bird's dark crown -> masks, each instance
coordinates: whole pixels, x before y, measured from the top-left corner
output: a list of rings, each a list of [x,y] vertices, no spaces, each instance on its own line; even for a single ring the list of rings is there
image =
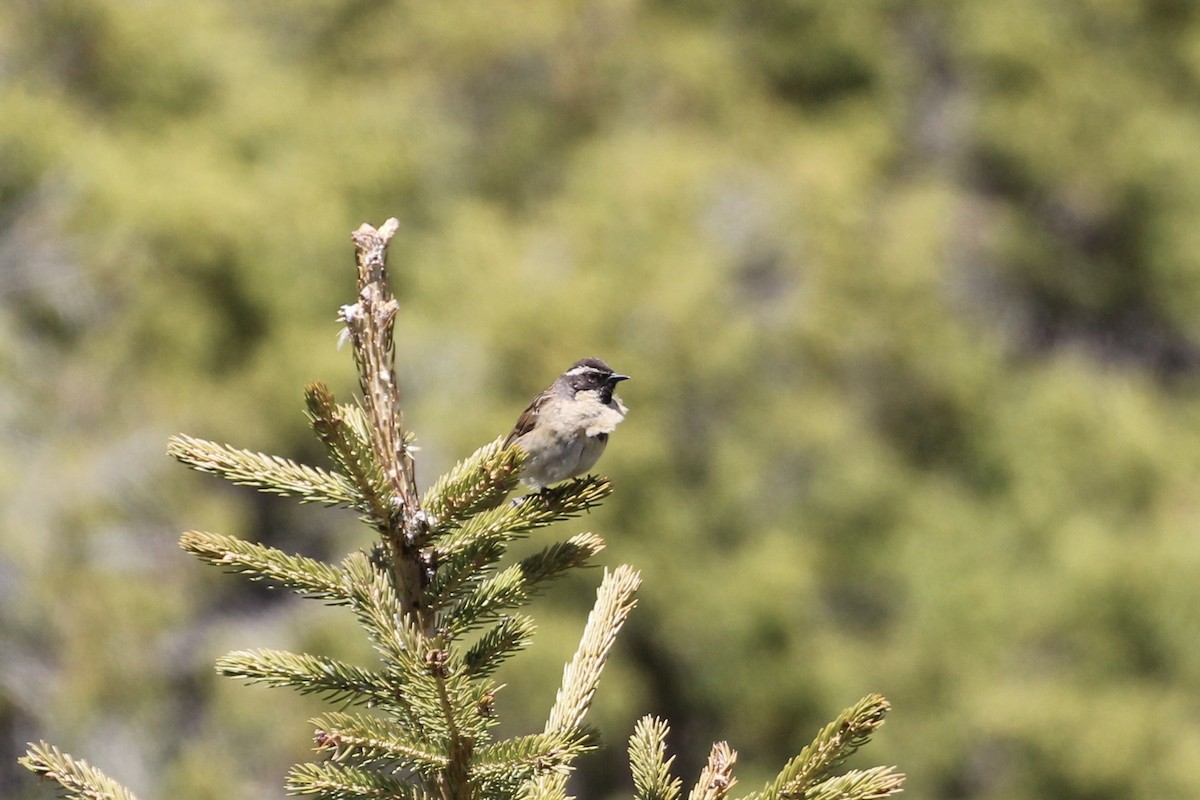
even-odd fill
[[[607,363],[598,358],[588,357],[579,360],[573,364],[566,374],[582,374],[590,372],[594,372],[606,375],[611,375],[614,371]]]

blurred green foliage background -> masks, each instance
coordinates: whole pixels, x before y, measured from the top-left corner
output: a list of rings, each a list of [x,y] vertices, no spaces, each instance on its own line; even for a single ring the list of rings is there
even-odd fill
[[[0,31],[0,796],[49,797],[14,761],[29,739],[47,738],[152,798],[278,798],[287,765],[308,758],[314,700],[216,678],[211,660],[230,649],[272,645],[370,659],[349,614],[262,591],[189,560],[174,544],[182,528],[210,528],[333,559],[367,541],[351,514],[301,507],[189,473],[164,457],[165,437],[177,431],[320,462],[301,411],[303,383],[323,378],[346,400],[355,384],[349,352],[336,350],[336,308],[354,296],[351,229],[395,215],[404,223],[390,257],[402,308],[397,347],[424,484],[475,447],[507,431],[528,399],[577,357],[598,354],[635,378],[622,391],[631,412],[601,464],[618,486],[608,504],[566,532],[591,527],[610,541],[601,561],[640,567],[647,584],[599,694],[594,720],[609,747],[587,760],[576,790],[594,800],[630,789],[623,744],[641,713],[666,715],[689,783],[715,738],[740,750],[743,789],[755,788],[837,712],[871,690],[886,693],[896,709],[862,763],[895,763],[910,775],[908,793],[921,798],[1197,798],[1200,786],[1200,6],[1188,0],[1092,0],[1077,3],[550,0],[504,3],[379,0],[5,0]],[[507,732],[539,729],[599,579],[595,572],[559,585],[535,607],[541,636],[509,670],[498,707]]]

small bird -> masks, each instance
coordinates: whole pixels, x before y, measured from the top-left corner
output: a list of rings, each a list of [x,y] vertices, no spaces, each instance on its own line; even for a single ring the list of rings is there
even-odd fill
[[[529,404],[504,442],[504,448],[515,444],[527,453],[521,481],[537,489],[583,474],[593,467],[605,449],[609,435],[625,416],[627,409],[613,392],[617,383],[630,377],[616,372],[599,358],[585,358],[576,362]]]

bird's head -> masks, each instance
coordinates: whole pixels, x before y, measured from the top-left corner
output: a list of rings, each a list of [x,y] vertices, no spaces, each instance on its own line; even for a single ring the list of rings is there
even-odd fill
[[[629,379],[628,375],[617,373],[603,360],[596,358],[585,358],[576,362],[558,379],[575,395],[591,391],[597,394],[602,403],[610,403],[616,383]]]

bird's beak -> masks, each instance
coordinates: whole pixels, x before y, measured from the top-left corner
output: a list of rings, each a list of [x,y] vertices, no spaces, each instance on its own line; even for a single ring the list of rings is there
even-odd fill
[[[618,382],[623,381],[630,379],[630,376],[618,373],[614,373],[609,377],[608,382],[614,384]]]

